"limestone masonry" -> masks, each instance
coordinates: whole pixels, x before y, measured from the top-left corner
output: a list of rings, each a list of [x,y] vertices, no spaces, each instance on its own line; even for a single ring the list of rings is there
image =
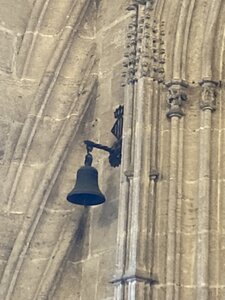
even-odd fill
[[[0,0],[0,193],[1,197],[0,216],[0,300],[225,300],[225,50],[225,0]],[[94,207],[84,207],[71,204],[66,201],[66,195],[74,187],[76,171],[83,164],[85,153],[84,139],[111,146],[115,139],[110,131],[115,120],[113,114],[118,105],[124,105],[123,146],[121,167],[113,168],[109,165],[107,152],[93,150],[94,164],[99,173],[99,186],[107,199],[104,204]]]

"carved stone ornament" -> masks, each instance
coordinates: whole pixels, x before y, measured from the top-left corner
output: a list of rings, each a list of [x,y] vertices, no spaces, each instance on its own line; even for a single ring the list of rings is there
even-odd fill
[[[213,81],[209,80],[203,80],[200,84],[202,87],[202,98],[200,102],[200,108],[203,110],[207,110],[215,111],[216,109],[216,95],[217,97],[216,87],[218,86],[218,82]]]
[[[126,50],[124,55],[125,59],[123,63],[124,69],[122,73],[122,86],[129,84],[134,84],[141,77],[151,77],[160,82],[164,82],[164,77],[165,69],[164,71],[165,58],[164,37],[165,33],[164,26],[165,26],[164,22],[158,22],[155,20],[151,20],[152,12],[154,10],[155,0],[132,0],[127,9],[131,12],[131,18],[128,27]]]
[[[168,83],[166,83],[166,85],[168,88],[168,92],[167,101],[169,108],[167,115],[168,118],[172,118],[172,117],[176,116],[180,118],[183,116],[184,116],[184,111],[183,113],[182,107],[184,103],[187,99],[187,96],[185,92],[185,88],[189,87],[188,86],[186,82],[182,81],[172,81]]]

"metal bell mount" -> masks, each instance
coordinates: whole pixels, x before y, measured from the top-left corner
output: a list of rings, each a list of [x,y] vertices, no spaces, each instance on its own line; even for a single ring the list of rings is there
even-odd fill
[[[94,148],[100,149],[109,152],[109,161],[111,166],[116,167],[120,165],[121,161],[122,138],[123,120],[123,106],[119,106],[119,107],[114,113],[115,118],[117,119],[111,131],[117,139],[111,147],[105,146],[88,140],[84,141],[87,151],[85,158],[84,166],[83,166],[78,170],[76,183],[74,189],[67,195],[67,199],[70,203],[86,206],[92,206],[102,204],[107,200],[100,190],[98,184],[98,171],[92,166],[93,158],[91,153]]]

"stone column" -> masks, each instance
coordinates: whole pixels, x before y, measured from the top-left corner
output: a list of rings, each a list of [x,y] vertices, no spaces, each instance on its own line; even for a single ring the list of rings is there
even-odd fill
[[[198,204],[198,217],[197,240],[197,262],[196,266],[197,280],[197,294],[196,299],[201,300],[205,300],[209,299],[209,292],[208,288],[209,282],[209,214],[210,197],[211,175],[210,169],[211,153],[211,131],[212,113],[216,108],[216,90],[217,83],[210,80],[204,80],[201,82],[202,90],[202,99],[200,103],[201,112],[200,113],[200,126],[199,149],[199,181]]]
[[[169,94],[167,99],[169,107],[167,115],[171,122],[170,129],[170,150],[169,163],[170,167],[169,174],[168,208],[167,235],[167,247],[166,270],[166,300],[170,300],[179,299],[179,289],[176,289],[176,270],[179,270],[179,258],[177,258],[177,253],[179,253],[180,237],[180,215],[179,217],[180,211],[179,207],[181,204],[178,197],[179,185],[177,184],[182,182],[182,174],[179,174],[179,170],[181,162],[178,154],[183,152],[181,148],[183,143],[181,139],[180,128],[183,124],[181,118],[185,115],[182,109],[183,103],[188,99],[183,89],[187,88],[187,84],[182,81],[172,81],[166,84],[168,88]]]
[[[154,156],[156,153],[156,127],[154,122],[158,121],[155,115],[153,123],[153,110],[157,115],[158,103],[153,103],[153,94],[154,88],[153,78],[150,77],[151,59],[150,46],[149,44],[151,27],[150,26],[150,12],[154,3],[151,1],[132,1],[131,5],[127,8],[131,11],[131,21],[129,25],[127,51],[125,54],[126,60],[124,63],[126,70],[123,75],[127,79],[124,84],[126,92],[124,107],[123,161],[121,168],[120,202],[119,213],[116,273],[113,282],[115,285],[115,299],[119,300],[126,299],[149,299],[150,291],[150,287],[154,280],[151,276],[150,270],[152,255],[152,246],[150,243],[153,237],[154,211],[154,199],[156,179],[158,178],[158,173],[156,169],[156,163],[152,168],[152,149],[154,148]],[[154,137],[151,131],[154,123]]]

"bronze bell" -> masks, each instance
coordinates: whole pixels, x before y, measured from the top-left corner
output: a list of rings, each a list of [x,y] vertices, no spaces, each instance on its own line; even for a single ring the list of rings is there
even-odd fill
[[[89,165],[85,165],[78,170],[77,175],[77,180],[74,188],[67,196],[67,200],[72,203],[80,205],[89,206],[97,205],[101,204],[105,202],[105,197],[101,192],[98,185],[98,171],[93,167]]]

